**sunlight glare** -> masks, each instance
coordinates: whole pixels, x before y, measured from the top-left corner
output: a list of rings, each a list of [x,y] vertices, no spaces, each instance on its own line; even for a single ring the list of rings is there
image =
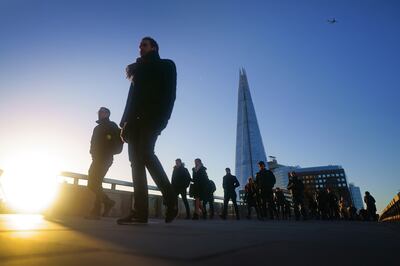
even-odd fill
[[[4,172],[1,181],[5,196],[7,206],[13,210],[20,212],[38,213],[45,210],[51,203],[57,194],[58,188],[58,181],[57,179],[59,172],[58,162],[46,152],[36,151],[29,152],[19,153],[9,157],[4,167]]]

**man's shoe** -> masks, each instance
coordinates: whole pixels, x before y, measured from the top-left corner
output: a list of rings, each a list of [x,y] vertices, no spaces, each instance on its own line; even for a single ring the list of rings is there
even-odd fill
[[[130,214],[124,217],[117,219],[117,224],[122,225],[126,224],[139,223],[145,224],[148,223],[148,219],[146,218],[137,217],[133,211]]]
[[[115,205],[115,201],[111,200],[108,201],[104,203],[104,208],[103,217],[108,216],[108,215],[110,211],[114,206]]]
[[[172,206],[167,206],[166,213],[165,221],[166,223],[170,223],[177,217],[178,213],[178,208],[177,204],[173,204]]]
[[[199,215],[196,213],[194,213],[192,219],[193,220],[199,220]]]
[[[219,215],[221,219],[226,220],[226,216],[222,215]]]

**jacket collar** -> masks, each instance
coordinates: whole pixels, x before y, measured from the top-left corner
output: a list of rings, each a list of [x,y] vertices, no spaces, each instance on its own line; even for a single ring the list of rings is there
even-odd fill
[[[159,53],[156,51],[152,51],[150,52],[145,55],[141,57],[141,61],[146,62],[152,62],[160,59]]]
[[[105,119],[100,119],[95,122],[98,124],[103,124],[110,121],[110,119],[108,118],[103,118]]]

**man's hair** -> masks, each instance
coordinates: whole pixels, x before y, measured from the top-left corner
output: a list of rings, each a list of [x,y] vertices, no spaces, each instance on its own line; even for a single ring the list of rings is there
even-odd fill
[[[143,38],[142,41],[146,40],[150,42],[151,47],[155,48],[155,49],[158,53],[159,49],[159,47],[157,42],[152,38],[148,36],[147,36]]]
[[[178,158],[174,161],[177,161],[181,163],[182,163],[182,160],[179,158]]]
[[[266,166],[265,165],[264,161],[260,161],[259,160],[258,165],[262,166]]]
[[[230,168],[226,168],[225,170],[230,172],[231,171]]]
[[[110,110],[108,108],[104,107],[100,107],[99,111],[103,111],[104,112],[109,116],[110,116]]]

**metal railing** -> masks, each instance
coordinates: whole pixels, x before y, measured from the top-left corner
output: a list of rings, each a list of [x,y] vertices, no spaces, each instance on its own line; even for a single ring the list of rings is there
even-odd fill
[[[103,178],[103,183],[111,185],[109,189],[113,191],[127,191],[132,192],[133,184],[133,182],[131,182],[119,180],[107,178]],[[64,171],[62,172],[61,172],[60,176],[66,178],[72,178],[73,180],[72,184],[77,185],[82,185],[81,180],[88,181],[88,176],[84,174],[75,173],[73,172]],[[156,186],[148,185],[149,193],[150,194],[159,194],[161,191]],[[224,198],[220,196],[214,196],[214,200],[221,202],[223,202]],[[124,188],[126,189],[121,189]],[[238,203],[240,202],[239,200]]]
[[[387,206],[383,211],[381,215],[379,220],[382,221],[400,221],[400,193],[398,193],[390,202]]]

